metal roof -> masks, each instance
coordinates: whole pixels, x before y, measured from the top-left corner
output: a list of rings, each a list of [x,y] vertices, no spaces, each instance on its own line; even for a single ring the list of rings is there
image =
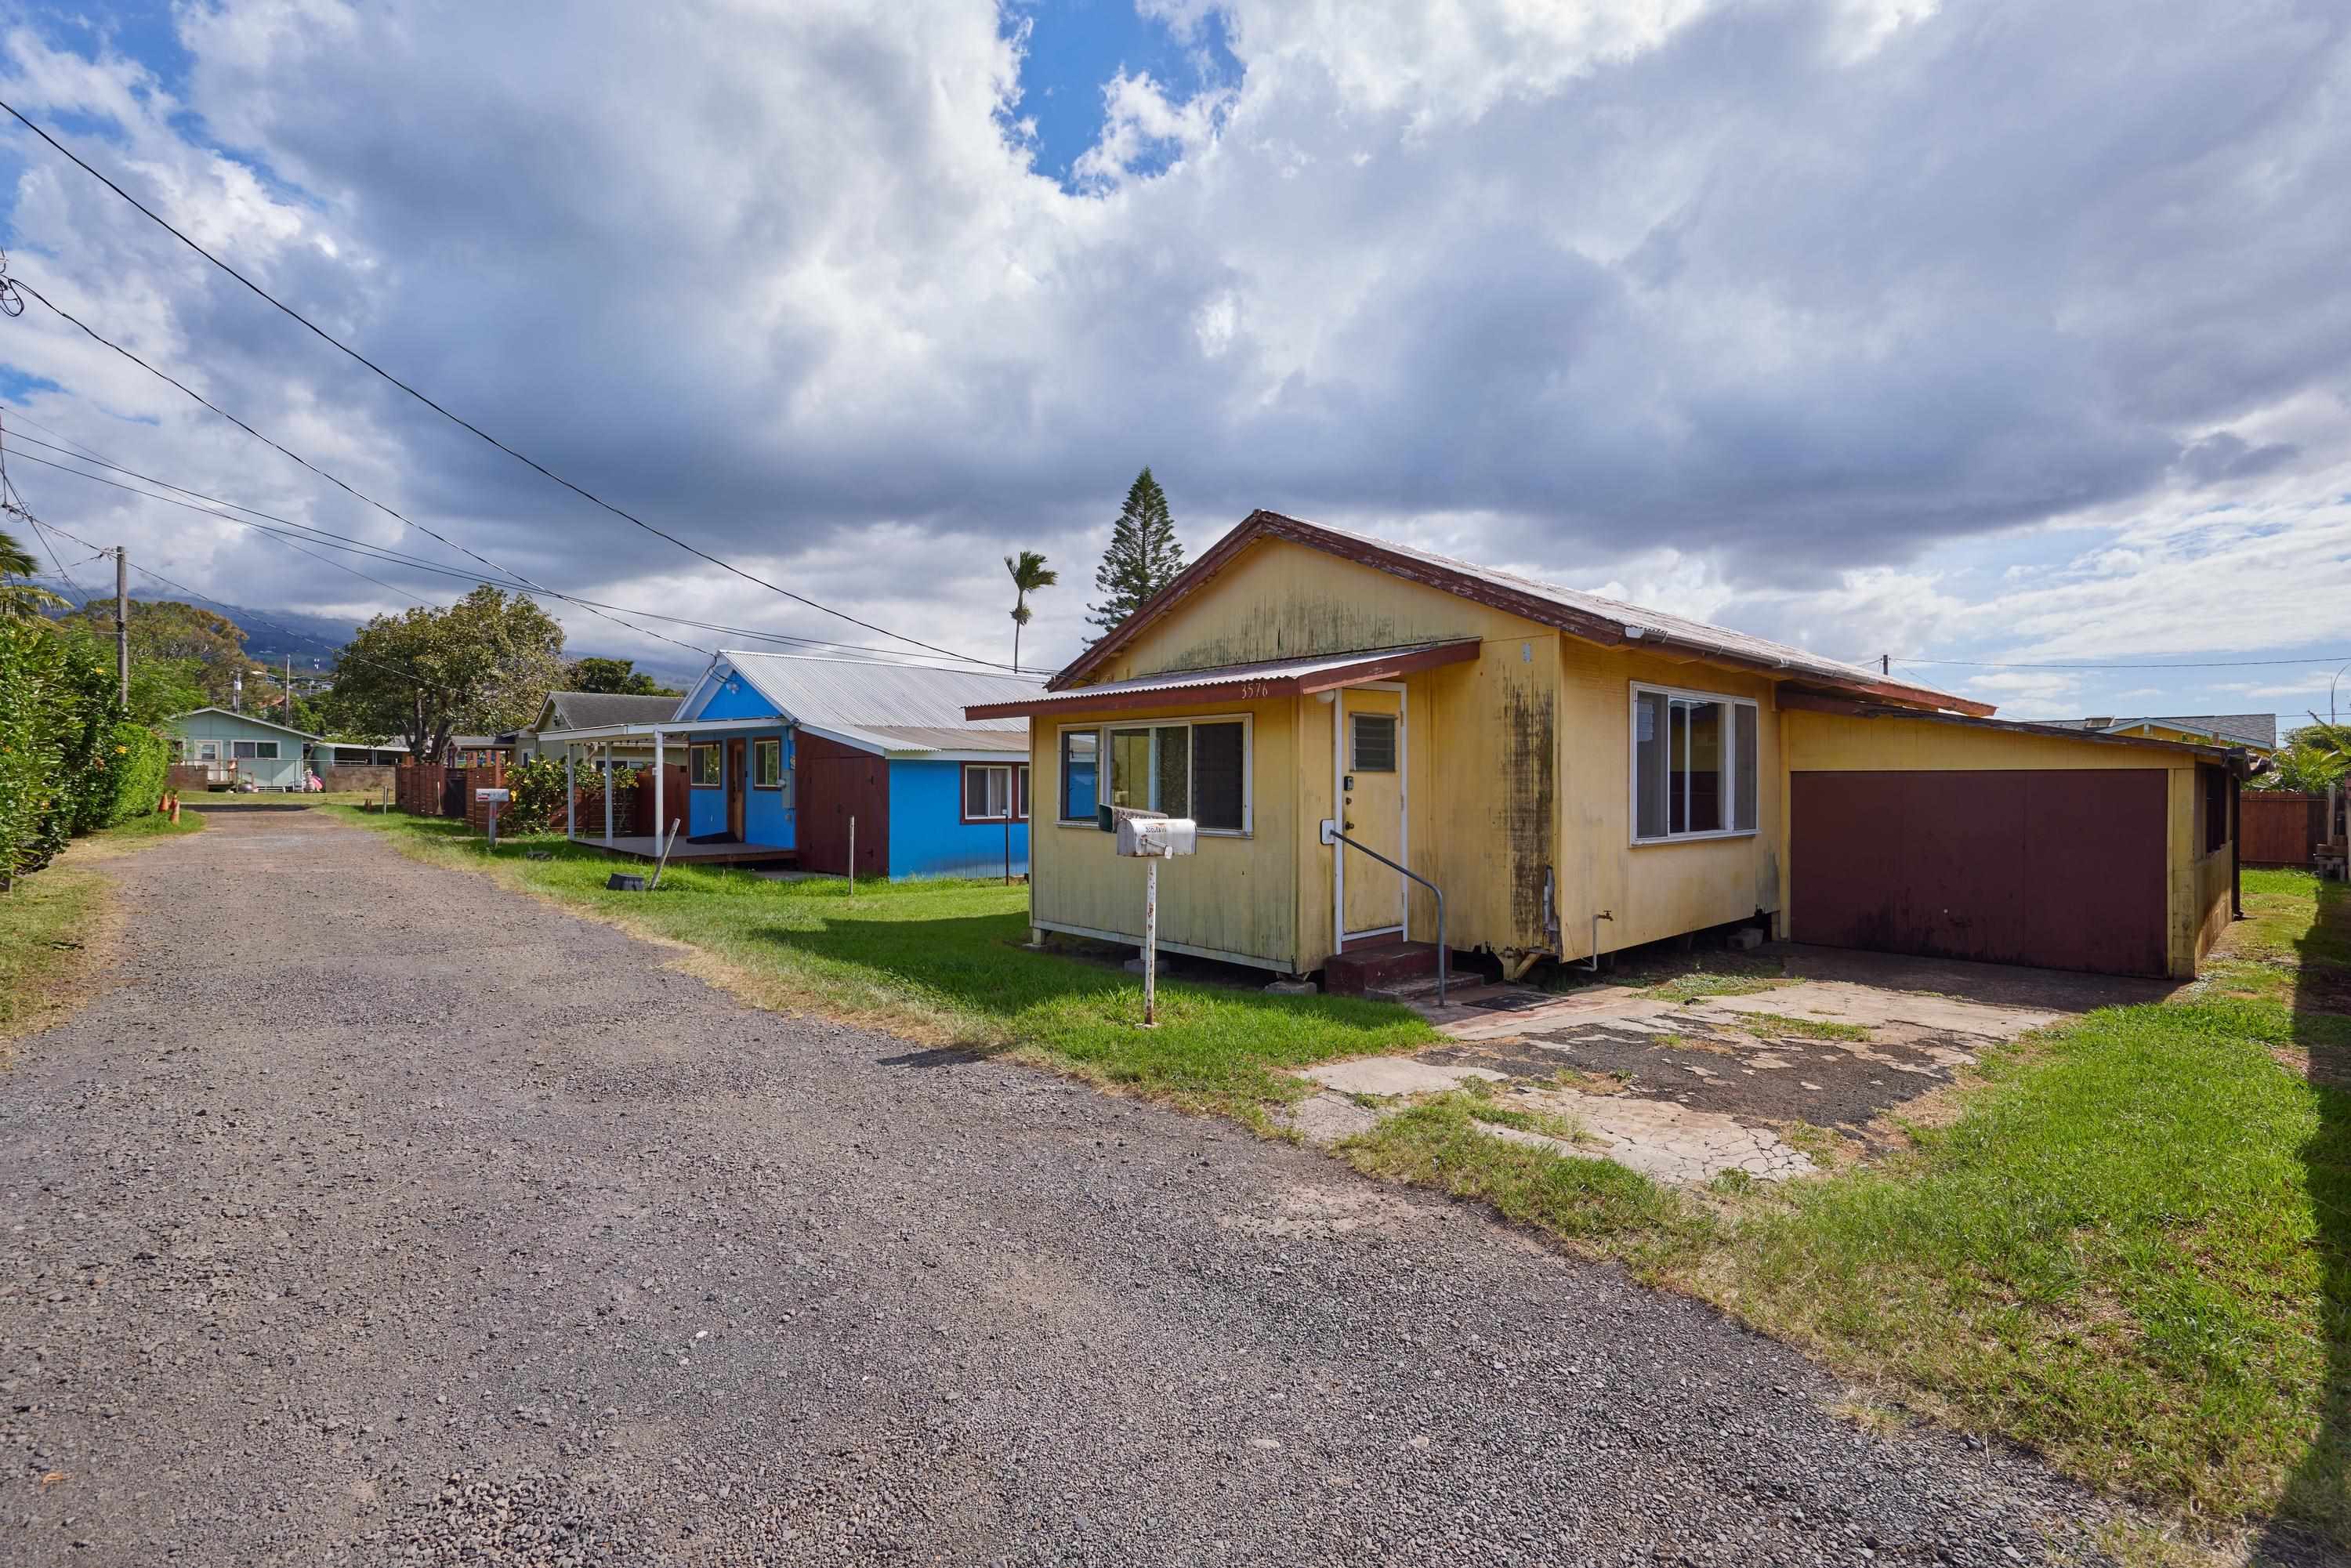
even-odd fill
[[[1420,549],[1259,509],[1221,538],[1159,592],[1052,678],[1055,690],[1070,687],[1101,668],[1144,625],[1197,590],[1243,549],[1265,538],[1285,539],[1507,611],[1603,645],[1667,647],[1774,675],[1813,682],[1892,702],[1917,704],[1987,716],[1995,710],[1987,703],[1895,680],[1883,673],[1741,632],[1451,558]]]
[[[965,749],[1010,750],[1026,748],[1026,723],[1021,719],[969,720],[964,716],[967,706],[1028,697],[1042,690],[1043,677],[746,651],[721,650],[720,657],[779,712],[804,728],[856,747],[883,755],[914,757]]]
[[[1092,708],[1146,706],[1159,700],[1180,705],[1208,701],[1251,701],[1280,695],[1309,695],[1358,680],[1385,678],[1387,674],[1474,658],[1479,650],[1476,640],[1417,643],[1397,648],[1299,657],[1185,671],[1173,671],[975,706],[980,712],[1018,705],[1025,714],[1042,714],[1064,707]]]

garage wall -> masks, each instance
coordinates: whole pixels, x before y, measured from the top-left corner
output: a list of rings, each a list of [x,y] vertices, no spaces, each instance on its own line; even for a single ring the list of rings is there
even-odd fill
[[[2158,770],[1935,770],[1801,772],[1792,777],[1792,934],[1798,941],[1926,956],[2118,974],[2162,976],[2170,969],[2169,891],[2166,851],[2170,829],[2168,775]]]
[[[1782,716],[1782,745],[1790,770],[1785,936],[1873,947],[1872,926],[1907,932],[1907,940],[1938,944],[1894,948],[1972,958],[2010,950],[2010,961],[2188,978],[2227,920],[2228,849],[2207,854],[2198,828],[2196,757],[2192,752],[1935,722],[1785,710]],[[1805,877],[1807,857],[1816,851],[1830,857],[1818,870],[1834,873],[1838,856],[1856,853],[1834,832],[1834,811],[1860,812],[1853,821],[1913,869],[1897,874],[1914,902],[1864,907],[1856,894],[1807,914],[1806,896],[1829,897],[1837,881]],[[1966,812],[2000,849],[1986,865],[1952,852],[1941,823],[1968,820]],[[2015,911],[1989,925],[1983,918],[1993,881],[2005,875]],[[1949,907],[1975,909],[1965,932],[1929,906],[1935,886],[1945,887]],[[2078,823],[2076,831],[2027,831],[2017,811]],[[2057,912],[2070,910],[2075,926],[2113,928],[2094,944],[2062,929]],[[2156,897],[2160,961],[2149,956],[2146,912]],[[1852,800],[1810,779],[1850,775]],[[1990,787],[1991,775],[2037,776],[2043,784]],[[1897,787],[1894,778],[1909,774],[1947,783]],[[1800,832],[1795,801],[1809,794],[1809,812]],[[2084,775],[2077,797],[2064,783],[2067,775]],[[2105,800],[2129,801],[2110,818]],[[1938,820],[1919,828],[1918,812]]]

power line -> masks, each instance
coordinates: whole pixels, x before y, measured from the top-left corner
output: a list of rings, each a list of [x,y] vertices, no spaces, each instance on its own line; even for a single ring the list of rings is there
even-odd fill
[[[0,439],[0,457],[11,452],[22,461],[37,463],[71,476],[293,542],[277,529],[212,509],[225,507],[301,532],[306,540],[407,569],[511,590],[520,593],[679,624],[726,634],[833,652],[882,655],[866,661],[885,667],[945,668],[917,653],[768,632],[589,599],[506,578],[489,579],[201,492],[147,475],[95,455],[93,449],[77,452],[16,433]],[[87,472],[22,449],[22,443],[37,446],[210,503],[203,506]],[[415,595],[355,570],[352,574],[413,600]],[[331,566],[352,571],[339,561],[314,557]],[[1007,674],[992,670],[971,673]]]
[[[2293,658],[2155,663],[2049,664],[1999,663],[1948,659],[1927,659],[1896,656],[1896,662],[1913,665],[1938,665],[2004,670],[2095,671],[2105,670],[2143,670],[2269,667],[2307,664],[2332,664],[2351,661],[2351,654],[2328,653],[2305,655]]]
[[[106,338],[50,300],[31,285],[16,278],[15,285],[89,338],[176,388],[198,403],[329,483],[407,526],[493,569],[528,583],[532,580],[419,523],[307,460],[126,349]],[[632,631],[710,657],[710,651],[634,624],[600,611],[592,612]]]
[[[866,663],[886,670],[945,670],[951,667],[923,657],[921,653],[902,653],[894,649],[871,649],[859,642],[826,642],[816,637],[789,637],[782,632],[767,632],[742,625],[725,625],[717,621],[697,621],[690,616],[673,616],[654,609],[641,609],[631,604],[609,604],[603,600],[591,600],[567,592],[559,592],[551,588],[538,588],[509,579],[487,579],[474,571],[465,571],[402,552],[332,531],[288,517],[285,517],[235,501],[226,501],[172,483],[167,479],[157,479],[97,456],[84,456],[77,452],[66,452],[65,446],[55,446],[47,442],[32,442],[48,452],[64,452],[74,458],[143,479],[150,485],[159,485],[166,489],[175,489],[184,496],[203,496],[205,501],[212,501],[212,506],[195,506],[192,501],[181,501],[178,496],[162,496],[132,485],[124,485],[118,479],[108,479],[105,475],[94,475],[25,450],[18,446],[9,446],[6,442],[29,442],[34,438],[24,435],[7,435],[0,444],[0,457],[10,453],[25,463],[37,463],[78,479],[86,479],[93,485],[102,485],[152,501],[162,501],[166,506],[175,506],[217,522],[225,522],[280,540],[300,555],[310,555],[310,559],[350,574],[412,601],[422,601],[413,593],[351,567],[302,549],[300,543],[317,543],[329,550],[347,550],[366,559],[374,559],[412,571],[427,571],[467,583],[500,588],[540,600],[554,600],[561,604],[579,604],[586,609],[607,609],[632,616],[643,616],[653,621],[668,621],[674,625],[686,625],[710,632],[721,632],[731,637],[750,637],[758,642],[778,642],[789,646],[807,646],[831,653],[864,653],[869,658],[854,658],[845,663]],[[266,518],[269,522],[251,522],[246,517],[232,517],[226,513],[212,510],[213,506],[222,506]],[[271,522],[285,524],[287,529],[301,529],[301,539],[268,526]],[[972,674],[1012,674],[1007,670],[971,670]]]
[[[744,580],[876,633],[967,663],[1003,666],[994,661],[977,659],[894,632],[769,581],[655,526],[557,473],[459,415],[321,329],[190,237],[81,158],[13,106],[0,100],[1,109],[164,230],[256,296],[334,349],[478,438],[594,505]]]

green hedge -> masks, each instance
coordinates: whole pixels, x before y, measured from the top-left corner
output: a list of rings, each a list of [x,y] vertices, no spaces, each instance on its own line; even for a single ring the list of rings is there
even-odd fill
[[[0,620],[0,886],[46,866],[69,839],[155,810],[166,775],[168,744],[150,728],[128,721],[119,696],[110,653],[86,633],[66,632],[42,620]]]

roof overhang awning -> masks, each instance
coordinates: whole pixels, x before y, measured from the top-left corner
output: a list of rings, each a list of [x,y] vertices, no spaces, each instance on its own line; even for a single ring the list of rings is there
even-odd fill
[[[1371,682],[1390,680],[1422,671],[1479,658],[1481,643],[1472,639],[1384,650],[1309,657],[1167,673],[1040,694],[1019,700],[967,706],[966,717],[974,720],[1159,706],[1190,706],[1254,701],[1290,695],[1307,695]]]
[[[789,726],[791,720],[778,716],[746,719],[709,721],[679,720],[586,727],[569,730],[542,730],[537,735],[541,745],[636,739],[650,741],[656,737],[672,737],[681,735],[770,730]]]

